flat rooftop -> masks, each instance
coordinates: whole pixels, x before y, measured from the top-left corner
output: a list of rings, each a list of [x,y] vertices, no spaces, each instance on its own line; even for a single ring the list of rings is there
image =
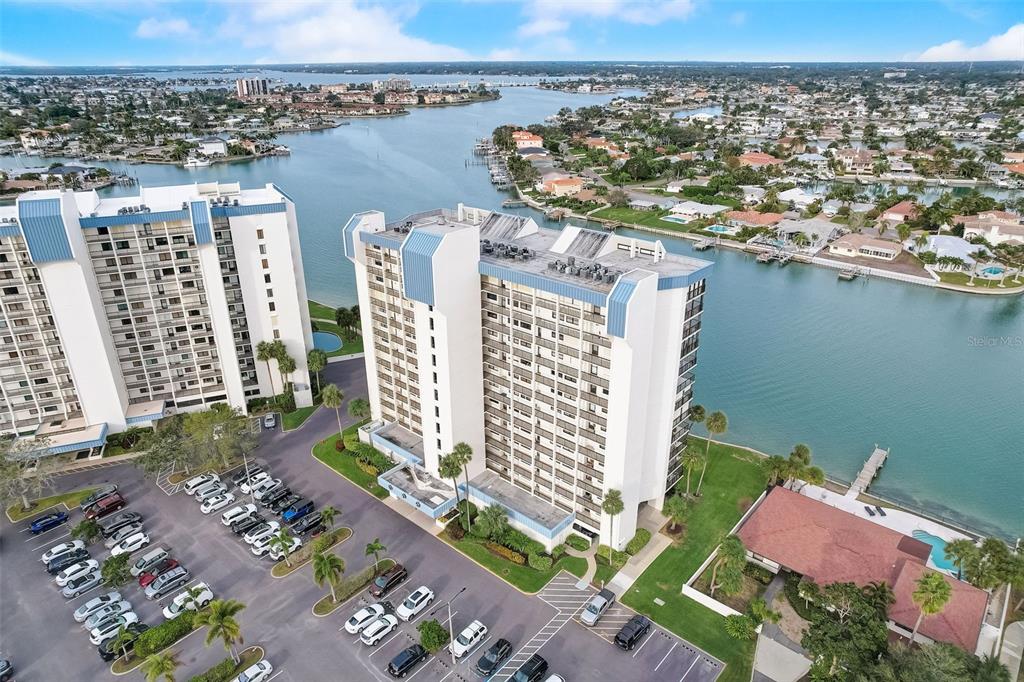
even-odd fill
[[[455,489],[448,483],[433,476],[420,467],[410,463],[404,463],[382,474],[380,478],[396,488],[419,504],[435,509],[455,496]]]
[[[378,436],[400,448],[410,452],[422,462],[425,456],[423,443],[423,439],[397,423],[391,423],[372,434]]]
[[[554,529],[574,514],[571,512],[566,512],[523,490],[511,483],[501,478],[495,471],[486,470],[470,481],[470,487],[482,493],[508,509],[516,511],[548,529]]]

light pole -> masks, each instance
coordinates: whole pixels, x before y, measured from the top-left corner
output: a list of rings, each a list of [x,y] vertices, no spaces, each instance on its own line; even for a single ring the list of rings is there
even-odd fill
[[[451,605],[457,597],[467,590],[467,587],[463,587],[451,597],[445,605],[447,608],[448,613],[449,645],[449,650],[451,655],[453,669],[456,664],[454,651],[452,646],[454,641],[452,616],[451,609]],[[429,613],[428,615],[432,617],[443,606],[439,606]]]

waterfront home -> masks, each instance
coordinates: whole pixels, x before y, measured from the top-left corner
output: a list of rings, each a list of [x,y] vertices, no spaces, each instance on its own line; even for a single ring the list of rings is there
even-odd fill
[[[779,201],[787,204],[791,204],[797,208],[802,210],[807,208],[811,204],[823,198],[819,194],[810,193],[798,187],[796,187],[783,191],[778,194]]]
[[[517,148],[516,154],[524,159],[532,161],[550,156],[550,152],[546,149],[542,147],[524,147],[522,148]]]
[[[842,231],[842,227],[827,220],[815,218],[795,220],[785,219],[776,224],[776,235],[787,243],[799,246],[803,249],[814,252],[822,248],[830,241],[838,237]]]
[[[781,165],[785,162],[767,153],[759,152],[746,152],[737,157],[740,165],[751,167],[757,169],[767,166]]]
[[[846,148],[833,151],[834,157],[842,167],[845,172],[855,174],[871,173],[877,153],[873,150],[867,149],[861,149]]]
[[[746,227],[766,227],[774,225],[783,219],[783,214],[770,212],[766,213],[755,211],[744,211],[734,210],[726,212],[723,216],[728,225],[741,228]]]
[[[539,190],[554,197],[570,196],[579,193],[583,188],[583,179],[579,177],[554,177],[541,183]]]
[[[1009,164],[1004,164],[1004,166],[1010,174],[1020,175],[1024,175],[1024,163],[1011,163]]]
[[[887,209],[881,213],[880,218],[882,221],[890,223],[901,223],[916,218],[918,214],[918,209],[914,202],[909,200],[904,200]]]
[[[539,148],[543,147],[543,138],[526,130],[517,130],[512,132],[511,137],[518,151],[527,148]]]
[[[793,160],[810,165],[815,171],[823,171],[828,169],[828,158],[822,155],[822,154],[809,152],[800,154],[793,157]]]
[[[588,137],[583,140],[584,146],[590,149],[604,150],[610,152],[615,151],[619,151],[619,147],[613,142],[609,141],[603,137]]]
[[[207,156],[227,156],[227,144],[225,140],[218,137],[212,136],[192,141],[197,145],[197,151],[201,154]]]
[[[902,244],[876,238],[860,233],[850,233],[838,239],[829,246],[829,253],[846,257],[867,257],[887,261],[894,261],[902,251]]]
[[[710,204],[711,205],[693,201],[682,201],[671,207],[671,213],[685,219],[689,220],[709,217],[722,212],[728,211],[730,207],[722,205]]]
[[[857,213],[864,214],[874,208],[873,204],[861,202],[852,202],[848,203],[835,199],[826,201],[822,205],[822,214],[829,217],[837,215],[843,206],[848,206],[850,214]]]
[[[904,242],[904,248],[913,253],[918,254],[925,252],[935,253],[936,259],[935,269],[942,270],[972,270],[976,259],[971,255],[979,251],[989,252],[984,246],[973,244],[963,238],[953,235],[928,235],[926,244],[922,247],[918,247],[913,236]],[[939,259],[949,259],[952,258],[959,259],[960,263]]]
[[[839,582],[851,582],[862,587],[874,582],[884,582],[893,589],[895,600],[888,610],[888,628],[898,636],[909,641],[920,612],[912,597],[917,582],[924,574],[937,573],[950,585],[951,596],[942,612],[922,619],[915,642],[924,643],[942,642],[954,645],[972,654],[982,654],[990,639],[984,620],[989,597],[988,593],[927,565],[933,551],[930,544],[823,502],[776,485],[771,489],[736,532],[746,547],[748,560],[776,572],[795,573],[822,586]]]
[[[1017,214],[1005,211],[992,210],[983,212],[976,215],[958,215],[953,217],[951,222],[955,225],[964,224],[964,239],[969,240],[973,237],[982,237],[993,246],[1005,243],[1024,244],[1024,217]]]
[[[750,185],[742,185],[738,187],[743,193],[743,203],[750,205],[759,203],[762,201],[766,191],[763,187]]]

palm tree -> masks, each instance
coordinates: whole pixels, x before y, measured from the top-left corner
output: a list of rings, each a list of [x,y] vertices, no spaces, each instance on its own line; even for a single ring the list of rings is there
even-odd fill
[[[705,427],[709,435],[706,444],[705,460],[703,465],[701,474],[696,491],[696,495],[700,495],[703,480],[706,470],[709,453],[710,443],[713,436],[723,434],[727,431],[728,425],[728,420],[726,414],[720,411],[716,411],[707,416]]]
[[[331,589],[331,597],[332,603],[337,603],[336,588],[345,570],[345,561],[333,553],[325,554],[321,552],[317,552],[313,556],[312,562],[315,582],[321,588],[326,581]]]
[[[614,489],[609,489],[605,495],[602,504],[602,511],[610,516],[609,523],[609,542],[608,563],[612,564],[611,554],[614,534],[613,529],[614,517],[621,513],[624,509],[624,505],[621,491]]]
[[[294,359],[286,353],[278,357],[278,371],[282,374],[282,378],[288,377],[297,370],[297,365]],[[290,380],[286,380],[286,388],[291,386],[292,382]]]
[[[863,592],[867,600],[876,610],[882,616],[886,616],[889,608],[895,601],[895,596],[893,591],[885,581],[872,581],[863,587]]]
[[[332,530],[336,517],[340,515],[341,511],[332,506],[328,505],[321,509],[320,513],[320,517],[323,521],[329,533]]]
[[[459,463],[465,476],[467,509],[468,509],[469,484],[468,475],[468,465],[472,460],[473,452],[470,446],[464,442],[460,442],[455,445],[451,454]],[[472,520],[471,516],[467,512],[467,530],[471,529]]]
[[[376,575],[379,562],[379,555],[382,553],[387,551],[387,548],[380,542],[380,538],[375,538],[372,542],[368,543],[365,548],[364,556],[368,556],[372,555],[374,558],[374,574]]]
[[[279,531],[272,536],[268,544],[271,550],[276,550],[283,555],[286,566],[290,567],[290,555],[292,548],[294,537],[286,528],[282,527]]]
[[[215,600],[211,602],[208,609],[197,613],[194,622],[199,626],[207,626],[207,634],[204,645],[209,646],[213,641],[219,638],[223,643],[224,647],[230,654],[235,663],[239,663],[239,658],[235,648],[235,643],[243,643],[239,624],[235,616],[244,609],[245,605],[235,600]]]
[[[324,370],[327,364],[327,354],[322,350],[314,348],[307,355],[307,367],[309,371],[313,373],[316,378],[317,386],[317,393],[321,392],[320,376],[320,372]]]
[[[501,536],[504,531],[508,526],[508,513],[506,509],[500,505],[496,504],[492,504],[483,508],[479,513],[477,518],[478,524],[486,533],[489,538],[493,539]]]
[[[920,625],[926,615],[934,615],[943,611],[951,596],[951,586],[939,572],[928,572],[916,581],[916,586],[911,598],[919,609],[919,615],[912,632],[911,642],[914,642]]]
[[[332,383],[326,386],[322,389],[321,396],[322,402],[325,407],[335,410],[339,432],[339,438],[342,430],[340,418],[340,409],[344,400],[344,395],[336,385]]]
[[[974,261],[969,282],[970,287],[974,285],[974,280],[977,274],[978,267],[983,259],[987,259],[989,256],[987,252],[983,249],[979,249],[969,254]]]
[[[137,636],[122,625],[119,627],[111,648],[121,650],[122,658],[127,662],[128,656],[128,646],[134,642]]]
[[[746,550],[741,540],[736,535],[729,535],[721,543],[712,566],[712,574],[709,585],[711,598],[717,588],[722,587],[722,583],[729,583],[728,579],[719,582],[719,572],[724,569],[732,574],[741,569],[746,560]]]
[[[371,407],[368,401],[362,398],[355,398],[349,402],[348,411],[351,417],[361,421],[371,415]]]
[[[438,473],[442,478],[451,479],[455,490],[456,502],[456,506],[459,507],[460,501],[457,478],[462,472],[462,465],[458,458],[452,453],[441,457],[439,461]],[[469,513],[469,509],[467,503],[466,513],[468,519]]]
[[[665,500],[662,511],[670,520],[670,527],[673,531],[684,521],[688,514],[690,509],[690,502],[688,498],[678,494],[674,494]]]
[[[686,470],[686,496],[690,497],[690,483],[692,470],[702,463],[704,456],[700,453],[698,449],[689,444],[684,450],[681,456],[681,462]]]
[[[276,397],[277,393],[270,366],[270,360],[274,358],[273,347],[270,342],[262,341],[257,344],[256,351],[256,359],[266,364],[268,375],[270,379],[272,391]]]
[[[175,653],[171,652],[164,653],[154,653],[147,657],[142,666],[142,671],[147,682],[155,682],[162,676],[166,682],[175,682],[174,673],[180,664]]]

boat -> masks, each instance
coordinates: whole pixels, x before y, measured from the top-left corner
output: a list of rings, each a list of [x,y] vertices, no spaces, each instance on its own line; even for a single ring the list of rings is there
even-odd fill
[[[859,274],[856,268],[843,268],[838,274],[838,279],[845,281],[851,281],[855,279]]]
[[[770,263],[774,259],[774,255],[770,252],[762,252],[757,255],[756,260],[759,263]]]
[[[198,168],[207,167],[211,165],[210,161],[203,159],[193,158],[189,158],[183,163],[183,167],[189,169],[194,169]]]

